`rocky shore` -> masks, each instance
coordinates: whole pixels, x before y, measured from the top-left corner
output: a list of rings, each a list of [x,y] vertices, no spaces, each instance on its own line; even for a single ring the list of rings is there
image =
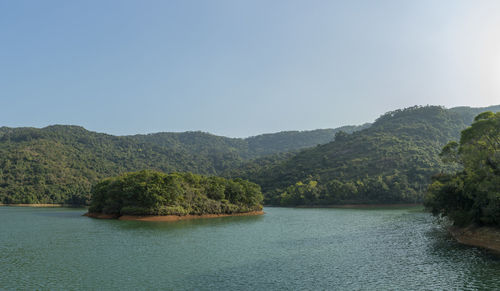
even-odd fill
[[[462,228],[453,226],[449,228],[449,230],[453,237],[459,242],[463,244],[483,248],[494,252],[500,255],[500,229],[498,228],[481,226],[481,227],[472,225],[467,227]]]

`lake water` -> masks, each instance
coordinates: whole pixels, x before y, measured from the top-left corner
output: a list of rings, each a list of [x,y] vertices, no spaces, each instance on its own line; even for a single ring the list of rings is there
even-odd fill
[[[382,209],[369,210],[355,209],[310,209],[266,208],[265,216],[243,217],[232,217],[174,222],[142,222],[93,219],[81,216],[86,209],[0,207],[0,289],[43,289],[58,290],[101,289],[234,290],[302,289],[319,290],[370,290],[423,289],[432,290],[471,289],[491,290],[500,288],[500,260],[487,252],[455,243],[432,216],[418,208]]]

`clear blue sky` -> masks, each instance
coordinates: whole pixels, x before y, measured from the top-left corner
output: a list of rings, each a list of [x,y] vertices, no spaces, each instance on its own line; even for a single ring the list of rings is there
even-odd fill
[[[500,1],[371,1],[325,1],[189,0],[133,1],[115,0],[49,1],[0,0],[0,126],[30,126],[41,127],[52,124],[77,124],[91,130],[119,135],[165,131],[200,130],[222,135],[239,137],[284,130],[327,128],[370,122],[386,111],[414,105],[434,104],[449,107],[461,105],[484,106],[500,103]]]

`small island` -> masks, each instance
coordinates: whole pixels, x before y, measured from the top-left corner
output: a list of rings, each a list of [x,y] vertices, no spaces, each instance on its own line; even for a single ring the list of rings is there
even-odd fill
[[[258,185],[242,179],[227,179],[219,177],[198,175],[191,173],[172,173],[168,174],[150,170],[126,173],[119,176],[104,179],[95,185],[92,190],[92,201],[88,212],[84,215],[95,218],[117,218],[123,220],[161,221],[172,221],[184,219],[220,217],[225,216],[256,215],[263,214],[262,208],[263,195]]]

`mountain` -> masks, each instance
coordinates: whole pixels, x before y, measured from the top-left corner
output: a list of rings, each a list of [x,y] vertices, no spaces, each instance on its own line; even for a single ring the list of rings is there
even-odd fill
[[[359,126],[345,126],[333,129],[320,129],[308,131],[286,131],[269,134],[265,134],[247,138],[245,140],[248,144],[250,155],[250,157],[255,158],[268,155],[286,152],[290,152],[306,148],[320,144],[324,144],[333,141],[336,133],[342,131],[350,133],[364,129],[369,127],[372,124],[366,123]]]
[[[256,165],[255,160],[232,171],[227,175],[245,178],[260,184],[266,197],[266,204],[287,205],[312,205],[350,203],[374,203],[421,202],[432,175],[438,172],[457,170],[443,164],[439,156],[442,147],[451,140],[457,140],[461,130],[471,123],[475,114],[484,111],[499,111],[500,107],[476,108],[463,107],[448,109],[436,106],[414,107],[388,112],[377,119],[369,128],[349,134],[338,132],[334,141],[304,150],[285,159],[261,163]]]
[[[479,114],[483,112],[489,111],[494,112],[499,112],[500,110],[500,105],[493,105],[495,106],[483,107],[478,107],[474,108],[465,106],[456,107],[449,109],[452,113],[453,112],[457,113],[462,116],[464,123],[468,124],[469,125],[473,123],[475,117]]]
[[[189,152],[203,153],[216,152],[234,152],[241,158],[247,160],[269,155],[295,151],[317,145],[327,143],[333,141],[336,133],[342,131],[349,133],[367,128],[371,125],[367,123],[359,126],[343,126],[338,128],[326,129],[319,129],[307,131],[284,131],[276,133],[263,134],[246,138],[230,138],[197,131],[177,133],[167,132],[129,136],[130,138],[143,143],[151,143],[169,148],[177,149],[181,148]]]
[[[261,185],[268,204],[295,205],[308,204],[312,205],[353,202],[388,202],[420,201],[431,175],[442,170],[456,170],[445,168],[438,157],[441,147],[450,140],[458,139],[459,132],[469,124],[477,113],[487,110],[497,111],[500,107],[480,108],[459,107],[450,109],[432,106],[398,110],[384,114],[372,124],[306,131],[290,131],[256,136],[243,139],[218,136],[202,132],[164,133],[124,136],[117,136],[89,131],[80,126],[55,125],[42,128],[0,128],[0,203],[50,203],[89,204],[91,186],[102,178],[114,176],[127,172],[149,169],[165,172],[190,172],[207,175],[221,175],[233,178],[246,178]]]
[[[88,204],[90,187],[102,178],[113,176],[126,172],[150,169],[166,172],[187,171],[200,174],[215,175],[232,169],[249,159],[296,150],[333,140],[334,134],[341,129],[332,129],[297,132],[285,132],[252,137],[246,139],[222,137],[203,132],[161,133],[127,136],[116,136],[89,131],[79,126],[53,125],[41,129],[0,127],[0,203],[51,203]],[[365,127],[350,126],[341,128],[351,132]]]

